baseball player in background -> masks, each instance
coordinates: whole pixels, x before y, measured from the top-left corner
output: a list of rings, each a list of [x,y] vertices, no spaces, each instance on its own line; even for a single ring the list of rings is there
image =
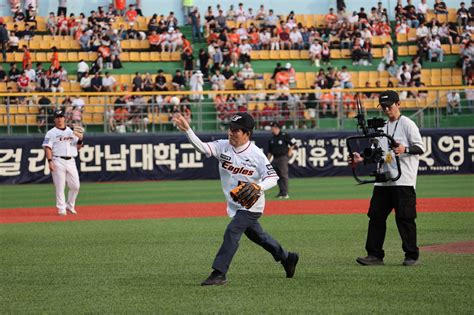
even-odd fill
[[[249,141],[251,137],[255,123],[251,115],[247,113],[238,113],[232,117],[228,131],[228,140],[219,140],[212,142],[203,143],[195,134],[184,117],[180,114],[176,114],[173,119],[178,129],[184,132],[195,149],[208,157],[213,156],[219,161],[219,170],[223,192],[227,200],[227,213],[232,219],[226,229],[223,242],[216,256],[212,266],[213,270],[209,277],[200,284],[204,286],[213,285],[221,285],[227,283],[226,275],[233,257],[238,248],[240,239],[243,233],[252,241],[261,246],[271,254],[277,262],[281,262],[285,270],[287,278],[293,278],[299,257],[297,253],[287,252],[279,243],[263,230],[258,220],[264,211],[265,201],[264,191],[276,186],[278,178],[270,163],[260,148]]]
[[[62,216],[66,215],[68,210],[72,214],[77,214],[75,207],[75,202],[79,191],[80,185],[78,172],[74,158],[77,156],[78,152],[83,145],[83,129],[79,126],[75,126],[73,130],[65,125],[65,121],[64,110],[56,110],[54,118],[55,126],[47,132],[42,145],[44,149],[55,187],[56,195],[56,206],[58,210],[58,214]],[[66,183],[69,189],[67,201],[65,199],[65,189]]]

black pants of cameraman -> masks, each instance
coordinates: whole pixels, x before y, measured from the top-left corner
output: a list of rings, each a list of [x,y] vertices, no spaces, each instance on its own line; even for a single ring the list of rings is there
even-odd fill
[[[405,258],[418,259],[419,255],[419,250],[417,246],[416,227],[415,219],[416,217],[416,195],[414,187],[410,186],[375,186],[373,192],[368,213],[369,223],[366,245],[367,254],[383,259],[385,254],[383,248],[386,232],[386,221],[393,208],[395,210],[396,218],[396,222],[402,242],[402,247],[405,254]]]

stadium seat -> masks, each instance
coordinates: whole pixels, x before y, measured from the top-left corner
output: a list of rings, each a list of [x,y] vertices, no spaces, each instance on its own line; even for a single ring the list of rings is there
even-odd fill
[[[405,56],[409,55],[408,48],[408,46],[398,46],[398,55],[401,56]]]
[[[261,50],[260,52],[259,50],[259,55],[261,60],[266,60],[270,59],[270,52],[267,50]]]
[[[171,54],[168,52],[162,52],[161,55],[161,61],[171,61]]]
[[[153,51],[154,52],[150,52],[150,61],[160,61],[161,59],[161,54],[159,52]]]
[[[308,60],[310,58],[309,55],[309,51],[307,50],[301,50],[300,53],[300,59]]]
[[[279,51],[275,50],[271,50],[270,53],[270,59],[274,60],[279,59],[280,59],[280,56]]]
[[[140,61],[145,62],[146,62],[150,61],[151,57],[150,59],[150,52],[140,52],[140,58],[139,56]]]
[[[289,58],[292,59],[303,59],[305,58],[300,58],[300,51],[296,50],[292,50],[291,49]]]
[[[279,59],[285,60],[290,59],[290,51],[286,50],[280,50],[279,53]]]
[[[181,52],[179,51],[175,51],[177,52],[171,52],[170,57],[171,61],[180,61],[181,59]]]
[[[132,62],[136,62],[140,61],[140,53],[138,52],[130,52],[130,61]]]
[[[445,55],[447,55],[451,54],[451,48],[450,44],[442,44],[441,47]]]

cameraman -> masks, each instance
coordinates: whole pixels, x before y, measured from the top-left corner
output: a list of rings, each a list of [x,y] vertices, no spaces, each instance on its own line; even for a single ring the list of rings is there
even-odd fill
[[[397,92],[390,90],[382,92],[379,98],[379,104],[388,118],[388,122],[383,128],[384,133],[393,137],[398,145],[389,151],[387,138],[383,137],[380,142],[382,148],[386,153],[383,164],[380,168],[380,172],[390,172],[392,179],[398,173],[395,159],[395,155],[399,156],[401,168],[401,177],[396,181],[381,182],[375,184],[368,212],[369,222],[366,246],[368,256],[357,258],[357,262],[362,265],[383,265],[384,252],[383,247],[386,231],[386,220],[391,211],[395,208],[396,222],[402,242],[402,247],[405,253],[405,259],[402,265],[409,266],[418,265],[419,251],[417,246],[415,221],[416,215],[416,197],[415,188],[420,154],[424,152],[424,145],[418,128],[414,122],[400,113],[400,101]],[[348,159],[352,165],[365,161],[359,153],[355,153]]]

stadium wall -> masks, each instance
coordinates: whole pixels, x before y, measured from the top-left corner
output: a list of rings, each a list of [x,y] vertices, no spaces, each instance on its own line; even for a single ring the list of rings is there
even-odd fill
[[[206,158],[195,150],[181,133],[168,133],[170,134],[113,135],[87,136],[85,146],[76,160],[80,173],[81,181],[114,181],[182,179],[218,179],[218,166],[213,158]],[[347,164],[348,151],[345,139],[354,133],[340,132],[319,133],[315,132],[295,132],[291,134],[296,140],[299,146],[290,160],[290,177],[337,176],[351,176],[351,170]],[[419,174],[430,174],[474,173],[474,128],[469,129],[436,129],[422,130],[423,139],[427,149],[420,159]],[[6,137],[0,139],[0,183],[7,184],[39,183],[51,181],[51,175],[45,159],[44,151],[41,147],[42,137]],[[266,151],[271,134],[257,132],[253,138],[258,146]],[[226,138],[226,134],[220,133],[200,134],[202,141],[209,141]],[[357,173],[360,175],[369,174],[370,166]]]

